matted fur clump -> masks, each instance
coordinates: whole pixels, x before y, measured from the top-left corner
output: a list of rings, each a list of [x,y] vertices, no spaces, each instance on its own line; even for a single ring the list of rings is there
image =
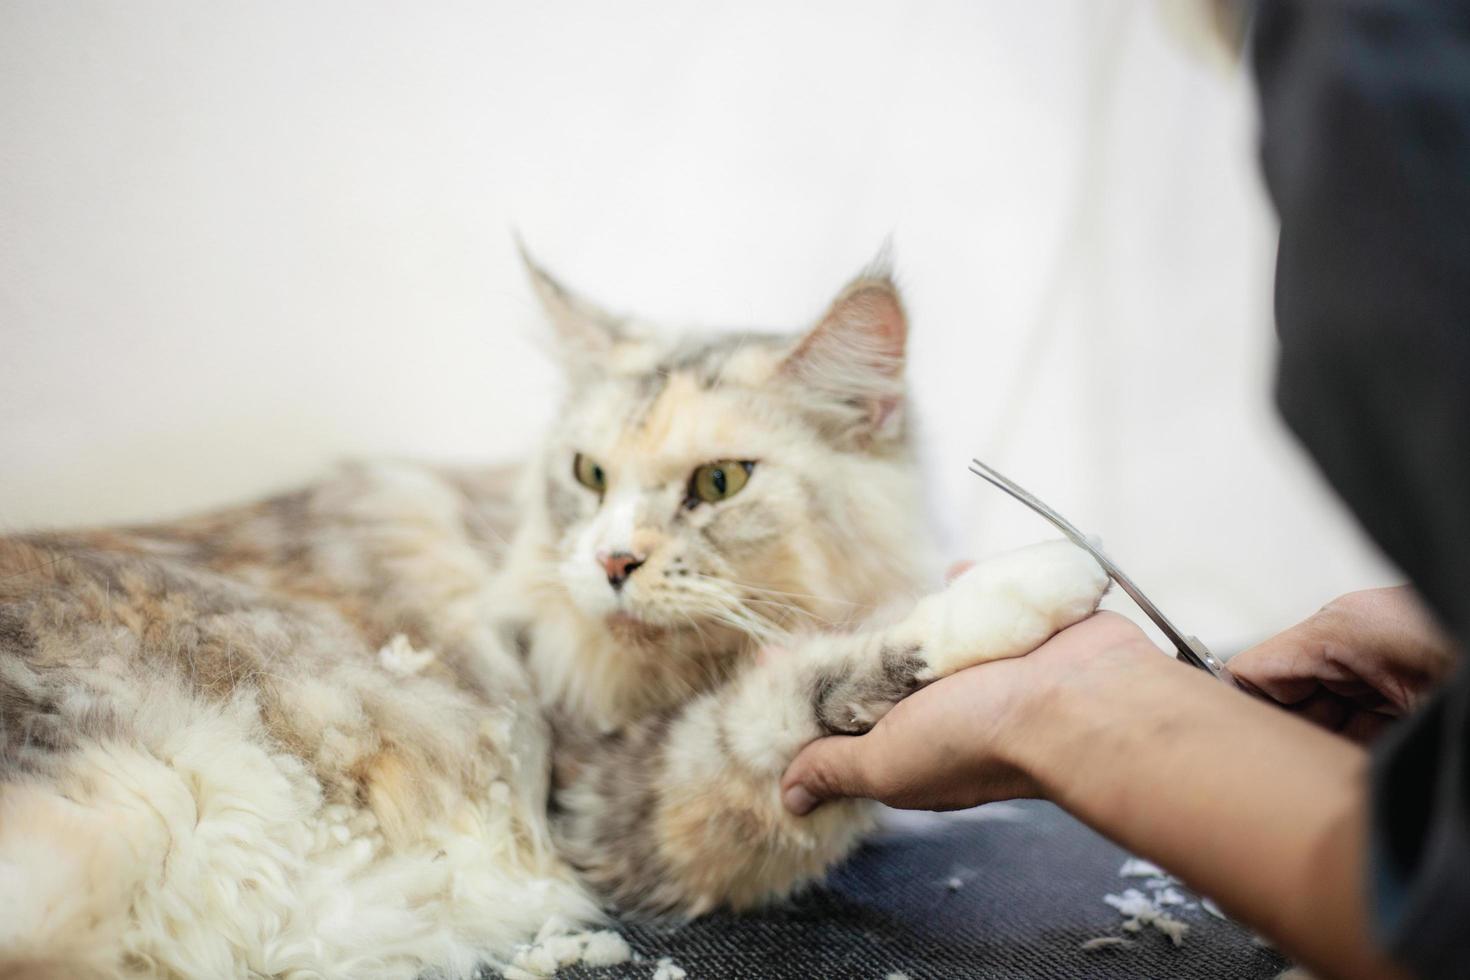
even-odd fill
[[[0,976],[388,978],[468,977],[483,965],[502,967],[549,920],[595,925],[605,907],[686,915],[777,900],[841,859],[869,826],[866,806],[844,801],[795,819],[778,802],[779,774],[803,744],[825,733],[863,731],[915,688],[973,662],[1021,654],[1094,609],[1107,579],[1082,552],[1057,542],[983,563],[917,605],[925,547],[904,417],[902,368],[907,325],[896,289],[882,270],[863,273],[807,333],[671,340],[593,309],[532,266],[532,277],[561,340],[570,392],[539,457],[520,469],[457,471],[401,464],[355,465],[310,488],[221,513],[145,527],[0,538]]]

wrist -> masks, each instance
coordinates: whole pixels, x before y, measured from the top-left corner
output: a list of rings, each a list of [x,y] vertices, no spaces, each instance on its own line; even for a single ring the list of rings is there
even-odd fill
[[[1144,644],[1108,644],[1084,648],[1053,648],[1052,652],[1080,654],[1040,660],[1033,685],[1016,698],[1006,745],[1010,762],[1036,791],[1126,849],[1161,864],[1308,963],[1337,975],[1393,976],[1367,942],[1363,857],[1367,807],[1364,752],[1354,745],[1230,688]]]
[[[1154,678],[1180,669],[1178,664],[1141,636],[1136,640],[1123,641],[1089,652],[1085,657],[1060,663],[1020,689],[1001,722],[1005,733],[1002,758],[1035,788],[1035,795],[1055,802],[1075,782],[1078,774],[1090,766],[1099,738],[1105,740],[1128,722],[1132,697],[1154,685]]]

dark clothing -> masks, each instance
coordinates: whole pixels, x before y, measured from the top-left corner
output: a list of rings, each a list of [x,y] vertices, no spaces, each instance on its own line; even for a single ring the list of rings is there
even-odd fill
[[[1286,420],[1374,539],[1401,566],[1463,648],[1470,649],[1470,3],[1375,0],[1266,0],[1257,8],[1253,58],[1262,101],[1264,169],[1281,221],[1276,286],[1276,312],[1281,347],[1276,399]],[[1392,731],[1375,750],[1372,897],[1381,940],[1394,956],[1423,977],[1470,977],[1470,667],[1468,662],[1430,705]]]

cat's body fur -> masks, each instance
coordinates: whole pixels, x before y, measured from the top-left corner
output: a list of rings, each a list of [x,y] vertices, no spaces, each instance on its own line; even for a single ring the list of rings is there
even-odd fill
[[[1093,562],[1067,545],[1048,545],[980,566],[900,619],[873,619],[880,607],[920,591],[924,547],[901,410],[902,309],[884,276],[860,278],[805,338],[758,337],[668,345],[599,315],[532,271],[572,355],[573,392],[540,460],[521,471],[452,472],[405,464],[357,465],[310,489],[236,510],[150,528],[0,538],[0,975],[412,977],[431,967],[457,977],[504,958],[551,916],[591,922],[603,899],[625,909],[688,914],[779,899],[841,858],[868,827],[867,807],[843,801],[796,819],[780,807],[778,776],[802,744],[824,733],[863,731],[910,690],[972,662],[1019,654],[1093,609],[1107,581]],[[690,469],[714,460],[751,460],[749,488],[713,504],[687,497]],[[607,462],[605,489],[579,486],[570,469],[576,452]],[[637,556],[632,573],[615,583],[607,555]],[[778,638],[786,647],[756,663],[756,650]]]

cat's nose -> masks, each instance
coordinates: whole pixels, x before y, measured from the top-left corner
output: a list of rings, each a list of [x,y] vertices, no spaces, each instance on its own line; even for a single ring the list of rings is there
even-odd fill
[[[610,553],[598,552],[597,559],[604,569],[609,583],[614,590],[619,590],[635,570],[643,564],[646,559],[628,552],[619,551]]]

